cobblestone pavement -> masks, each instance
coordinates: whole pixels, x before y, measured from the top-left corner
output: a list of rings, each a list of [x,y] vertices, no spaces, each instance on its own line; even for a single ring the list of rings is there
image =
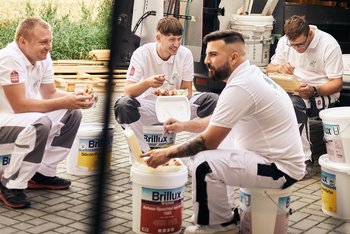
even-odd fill
[[[32,201],[32,207],[28,209],[16,210],[7,208],[1,202],[0,207],[0,234],[15,233],[53,233],[89,233],[92,218],[91,205],[94,197],[96,176],[76,176],[66,173],[66,165],[64,161],[59,168],[59,175],[73,181],[71,188],[63,191],[41,190],[29,190],[25,191]],[[104,233],[132,233],[132,185],[129,175],[130,166],[128,159],[128,148],[120,127],[116,124],[112,116],[112,122],[116,125],[111,166],[107,175],[109,179],[106,190],[105,210],[103,220]],[[293,188],[291,207],[294,213],[289,217],[289,226],[288,233],[306,233],[310,234],[335,233],[350,233],[350,222],[333,218],[323,213],[321,209],[320,177],[318,173],[310,179],[299,182]],[[101,93],[99,103],[95,109],[83,111],[83,122],[89,123],[94,122],[102,122],[103,104],[103,97]],[[190,226],[190,218],[192,214],[191,203],[191,183],[187,182],[185,189],[185,194],[182,227]],[[113,103],[117,96],[113,96]],[[343,206],[349,206],[348,202]],[[177,139],[181,141],[181,136]]]

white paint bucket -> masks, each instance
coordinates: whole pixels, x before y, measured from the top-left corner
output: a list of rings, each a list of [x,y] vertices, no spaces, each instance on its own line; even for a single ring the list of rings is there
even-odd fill
[[[329,156],[325,154],[319,157],[319,163],[321,167],[321,189],[322,207],[322,211],[326,214],[334,217],[340,219],[350,220],[350,207],[349,203],[350,185],[350,165],[342,163],[337,163],[330,161]]]
[[[133,217],[132,230],[136,233],[163,233],[161,234],[177,233],[181,232],[183,203],[185,184],[187,182],[188,176],[187,168],[184,166],[180,166],[178,170],[173,170],[168,172],[164,170],[157,171],[157,169],[152,169],[143,164],[135,163],[131,168],[132,194],[132,211]]]
[[[273,24],[274,20],[273,16],[262,16],[257,14],[245,15],[237,15],[233,14],[229,26],[229,28],[236,31],[241,33],[245,39],[246,48],[247,52],[247,56],[251,63],[260,66],[264,66],[268,65],[269,61],[269,53],[271,41],[271,32],[273,28]]]
[[[350,107],[335,107],[320,111],[319,115],[322,120],[324,133],[324,138],[326,143],[327,153],[330,161],[334,162],[343,163],[350,165]]]
[[[73,144],[70,152],[67,159],[67,173],[74,175],[92,175],[98,173],[99,161],[101,155],[102,139],[101,139],[103,131],[103,123],[82,123],[80,126]],[[112,152],[113,138],[114,131],[115,125],[109,125],[108,131],[107,154],[107,162],[106,169],[110,169],[110,164]]]
[[[281,234],[287,233],[288,227],[288,222],[290,211],[289,207],[290,203],[291,187],[284,189],[275,189],[247,188],[240,188],[240,219],[241,217],[240,228],[241,233],[262,234],[270,233]]]
[[[8,143],[10,144],[4,144],[2,145],[2,149],[0,149],[0,175],[3,174],[4,171],[7,166],[9,165],[11,157],[12,152],[14,148],[14,144],[12,143]]]
[[[161,125],[153,125],[151,126],[145,126],[143,127],[144,131],[144,137],[145,141],[146,141],[151,149],[160,148],[165,148],[170,146],[174,144],[175,143],[176,135],[173,131],[168,134],[164,134],[163,126]]]
[[[10,153],[1,153],[0,151],[0,175],[3,174],[3,173],[5,169],[9,164],[10,163],[11,155]]]

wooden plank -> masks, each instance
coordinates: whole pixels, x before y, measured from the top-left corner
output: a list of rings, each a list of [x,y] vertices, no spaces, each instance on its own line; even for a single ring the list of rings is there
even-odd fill
[[[54,67],[53,65],[54,73],[108,73],[109,71],[109,69],[107,67],[103,66],[80,66],[82,65],[74,66],[69,66],[55,65]],[[113,69],[113,73],[126,73],[126,70],[115,69],[114,71]]]
[[[104,49],[106,50],[93,50],[89,52],[89,56],[94,60],[98,60],[99,61],[101,60],[105,61],[110,59],[110,50],[108,49]]]
[[[55,74],[54,76],[55,78],[72,79],[76,79],[93,78],[98,78],[105,79],[109,78],[109,75],[103,74],[90,74],[86,75],[80,74]],[[126,77],[126,75],[113,75],[113,78],[118,79],[125,79]]]
[[[104,61],[88,60],[57,60],[53,61],[53,63],[54,67],[56,65],[70,66],[85,65],[94,65],[107,66],[108,64],[109,63]]]
[[[67,66],[57,65],[53,67],[55,73],[79,73],[83,72],[90,73],[107,73],[109,69],[103,66],[80,66],[82,65],[74,66]]]

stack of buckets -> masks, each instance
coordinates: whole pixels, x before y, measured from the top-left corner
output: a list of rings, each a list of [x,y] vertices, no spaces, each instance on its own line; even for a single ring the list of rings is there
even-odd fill
[[[235,15],[235,13],[230,21],[229,28],[236,31],[241,33],[245,39],[246,48],[247,52],[247,57],[251,63],[261,67],[268,65],[270,57],[270,47],[272,40],[271,34],[273,27],[274,20],[273,16],[262,16],[258,14],[244,15]]]
[[[350,112],[350,107],[336,107],[320,111],[319,115],[323,122],[324,138],[326,144],[327,154],[323,155],[319,158],[319,163],[321,167],[321,185],[322,207],[322,211],[326,214],[341,219],[350,220],[350,206],[348,205],[350,190]]]

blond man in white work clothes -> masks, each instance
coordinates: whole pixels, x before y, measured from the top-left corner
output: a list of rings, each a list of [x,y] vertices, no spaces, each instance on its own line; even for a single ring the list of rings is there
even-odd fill
[[[147,126],[159,124],[156,114],[155,106],[156,96],[152,93],[159,88],[171,90],[172,89],[187,89],[191,110],[191,118],[204,117],[211,115],[215,107],[218,96],[213,93],[203,93],[192,95],[192,84],[194,76],[193,59],[192,52],[181,44],[183,28],[180,22],[175,17],[164,17],[158,23],[157,27],[156,42],[146,44],[135,50],[131,58],[127,74],[127,83],[125,87],[125,96],[117,100],[115,106],[115,115],[117,122],[124,127],[128,125],[132,128],[136,135],[141,146],[143,152],[147,152],[150,148],[144,138],[143,126]],[[135,162],[135,158],[131,154],[131,163]]]
[[[238,230],[235,219],[230,206],[227,194],[227,185],[232,186],[266,188],[287,188],[303,177],[305,168],[303,151],[296,120],[290,99],[286,92],[247,60],[244,40],[241,34],[229,30],[210,33],[203,40],[207,45],[205,62],[208,66],[210,77],[226,81],[226,86],[220,95],[217,105],[212,116],[205,119],[184,122],[185,128],[203,132],[191,141],[164,149],[150,151],[143,156],[150,157],[146,161],[149,166],[156,167],[175,157],[184,157],[194,155],[194,170],[192,180],[192,193],[195,221],[197,225],[186,228],[185,233],[231,233]],[[231,149],[218,149],[219,144],[227,137],[231,137],[234,142]],[[171,120],[165,123],[165,128],[170,130],[175,123]]]
[[[311,148],[309,122],[309,117],[318,117],[321,110],[334,106],[340,95],[343,83],[342,77],[343,73],[342,51],[337,41],[329,34],[320,30],[315,25],[309,25],[304,17],[295,15],[287,19],[284,26],[285,35],[279,40],[275,54],[271,57],[271,62],[266,69],[268,73],[276,72],[279,73],[293,74],[300,78],[301,86],[295,93],[290,94],[296,114],[305,155],[306,173],[306,178],[310,177],[314,174]]]
[[[10,163],[1,175],[0,190],[0,200],[12,208],[24,208],[32,205],[23,190],[27,188],[65,189],[72,185],[70,181],[56,176],[57,166],[68,155],[81,121],[81,108],[90,108],[93,104],[94,95],[83,95],[83,93],[71,94],[56,90],[54,84],[52,62],[49,52],[52,47],[52,34],[50,25],[41,19],[34,17],[30,17],[23,20],[19,25],[16,32],[15,40],[0,51],[0,152],[6,152],[11,154]]]

